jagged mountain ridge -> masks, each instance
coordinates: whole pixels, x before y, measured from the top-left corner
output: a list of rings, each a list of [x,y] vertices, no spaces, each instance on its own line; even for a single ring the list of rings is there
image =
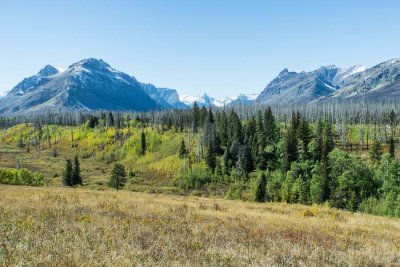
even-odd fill
[[[258,94],[241,94],[234,96],[229,97],[215,98],[210,96],[205,93],[204,94],[196,96],[184,95],[180,95],[180,101],[184,103],[188,106],[192,106],[195,101],[199,106],[212,107],[218,107],[238,105],[240,104],[244,105],[248,105],[254,102],[255,99],[257,98]]]
[[[31,77],[26,78],[9,91],[7,95],[0,98],[0,115],[16,115],[49,111],[70,111],[83,110],[87,111],[102,110],[146,111],[151,110],[176,108],[181,109],[188,108],[196,101],[200,106],[217,107],[240,105],[248,105],[253,103],[281,105],[302,104],[318,101],[322,102],[347,99],[359,100],[400,99],[400,59],[389,60],[370,68],[357,65],[346,69],[342,69],[334,65],[324,66],[316,70],[308,72],[296,72],[285,69],[265,87],[259,96],[242,94],[234,97],[213,98],[205,94],[198,96],[179,95],[175,89],[159,88],[149,83],[140,83],[134,77],[114,69],[102,60],[96,59],[86,59],[73,64],[64,70],[48,65]]]
[[[333,65],[320,67],[319,69],[309,72],[291,72],[286,69],[280,72],[278,76],[269,83],[261,93],[256,101],[263,104],[277,104],[281,105],[294,104],[304,104],[309,102],[318,101],[345,100],[351,99],[355,100],[360,99],[374,101],[374,100],[399,98],[400,94],[400,60],[397,59],[384,62],[370,68],[358,65],[346,69],[342,69]]]
[[[71,111],[82,110],[86,111],[105,110],[144,111],[155,110],[180,105],[176,90],[164,88],[159,89],[152,85],[140,83],[134,77],[114,69],[103,60],[90,58],[75,63],[71,65],[65,70],[61,72],[56,68],[48,65],[33,76],[25,79],[12,89],[5,97],[0,99],[0,114],[7,115],[12,115],[32,113],[38,113],[46,111]],[[153,93],[151,97],[146,91],[147,87],[152,87]],[[174,103],[177,98],[179,102]]]

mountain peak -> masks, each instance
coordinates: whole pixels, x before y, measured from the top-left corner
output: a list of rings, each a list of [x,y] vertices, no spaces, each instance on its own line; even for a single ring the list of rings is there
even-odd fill
[[[41,77],[48,77],[59,73],[59,70],[53,66],[49,65],[47,65],[39,71],[37,75]]]
[[[279,74],[279,76],[282,76],[288,73],[289,72],[287,68],[283,69]]]
[[[108,68],[111,68],[110,65],[101,59],[92,58],[88,58],[77,62],[69,66],[69,68],[74,68],[79,67],[84,68],[90,70],[104,70]]]

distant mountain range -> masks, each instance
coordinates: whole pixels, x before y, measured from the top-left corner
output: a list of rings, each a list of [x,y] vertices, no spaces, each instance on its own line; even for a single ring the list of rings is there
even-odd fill
[[[204,94],[197,96],[181,95],[179,100],[188,106],[192,106],[195,101],[199,106],[203,106],[210,107],[210,106],[219,107],[234,105],[239,104],[243,104],[245,105],[250,104],[255,101],[256,97],[257,99],[258,94],[241,94],[236,96],[219,98],[215,98],[211,97],[204,93]]]
[[[185,109],[197,102],[200,106],[213,107],[218,107],[238,105],[248,105],[254,103],[270,105],[282,105],[305,104],[311,102],[326,102],[334,100],[366,100],[370,101],[391,99],[400,100],[400,59],[390,60],[379,64],[371,68],[357,65],[347,69],[343,69],[333,65],[320,67],[316,70],[308,72],[295,72],[285,69],[274,79],[270,82],[260,94],[241,94],[233,97],[215,98],[205,94],[197,96],[178,95],[177,90],[168,88],[158,88],[152,84],[139,82],[132,76],[114,69],[103,60],[90,58],[75,63],[64,69],[47,65],[35,75],[24,79],[8,92],[7,96],[0,96],[0,115],[15,115],[46,112],[111,110],[130,111],[145,111],[177,108]]]
[[[372,101],[378,100],[395,99],[400,100],[400,59],[383,62],[371,68],[366,68],[362,66],[354,66],[345,70],[335,66],[321,67],[315,71],[307,72],[291,72],[286,69],[280,72],[278,76],[269,83],[256,100],[260,103],[267,104],[303,104],[316,101],[347,100],[360,100],[360,99]]]

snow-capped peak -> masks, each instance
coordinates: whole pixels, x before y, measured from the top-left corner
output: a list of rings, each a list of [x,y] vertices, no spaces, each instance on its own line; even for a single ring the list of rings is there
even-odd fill
[[[37,75],[39,77],[48,77],[56,74],[59,73],[59,70],[56,68],[50,65],[47,65],[39,71]]]
[[[179,95],[179,97],[180,101],[190,106],[194,104],[194,102],[201,106],[209,106],[222,107],[237,101],[238,102],[249,102],[253,101],[257,98],[258,94],[241,94],[233,96],[223,97],[217,98],[211,97],[206,94],[199,95],[197,96],[186,95],[182,94],[184,95]]]

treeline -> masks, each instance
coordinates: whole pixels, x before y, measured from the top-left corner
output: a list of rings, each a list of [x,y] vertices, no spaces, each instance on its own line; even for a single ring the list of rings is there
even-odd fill
[[[277,122],[289,122],[293,112],[299,112],[308,122],[317,122],[319,119],[328,120],[337,125],[368,124],[373,124],[379,126],[388,124],[392,118],[388,115],[392,110],[397,111],[400,106],[400,102],[395,99],[391,100],[373,101],[362,100],[350,101],[345,101],[338,99],[335,101],[310,103],[303,105],[288,105],[284,106],[278,105],[271,106]],[[4,128],[23,123],[39,123],[43,125],[77,126],[86,122],[90,116],[94,116],[98,118],[102,118],[105,123],[108,113],[103,111],[93,112],[80,112],[50,112],[43,114],[24,115],[14,116],[0,117],[0,128]],[[147,112],[112,112],[116,124],[126,122],[126,118],[140,118],[140,120],[153,125],[175,126],[186,125],[190,125],[192,120],[192,114],[191,109],[178,110],[178,109]],[[247,120],[251,117],[255,116],[259,110],[265,110],[267,106],[259,103],[255,103],[250,105],[237,105],[229,107],[218,108],[226,111],[233,109],[237,114],[241,120]],[[396,112],[396,121],[398,115]],[[204,115],[204,110],[201,111]]]

